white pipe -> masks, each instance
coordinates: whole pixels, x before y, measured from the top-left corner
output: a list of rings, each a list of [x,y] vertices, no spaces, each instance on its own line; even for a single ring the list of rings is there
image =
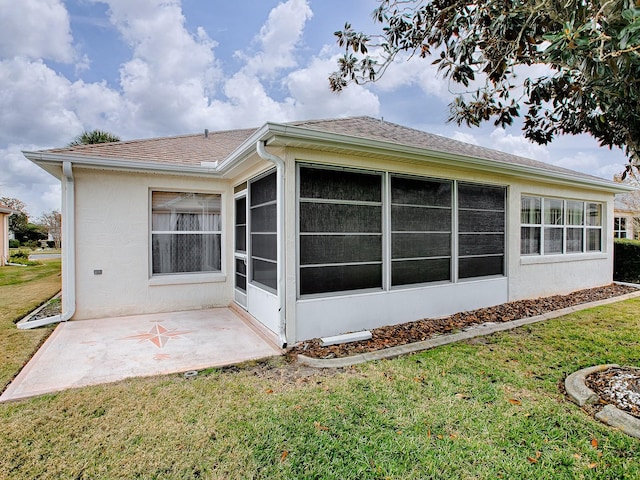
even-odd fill
[[[64,244],[62,250],[62,314],[31,321],[17,323],[18,329],[28,329],[69,320],[74,315],[76,308],[76,304],[75,289],[76,285],[75,270],[75,194],[73,173],[71,162],[64,161],[62,167],[62,211],[63,215],[62,226],[62,236]]]
[[[279,318],[278,335],[283,349],[287,344],[286,332],[285,283],[286,276],[285,259],[285,244],[284,227],[285,223],[284,212],[284,174],[285,166],[284,162],[281,158],[266,151],[264,141],[257,141],[256,148],[258,155],[263,159],[271,162],[276,165],[277,196],[277,290],[279,306]]]

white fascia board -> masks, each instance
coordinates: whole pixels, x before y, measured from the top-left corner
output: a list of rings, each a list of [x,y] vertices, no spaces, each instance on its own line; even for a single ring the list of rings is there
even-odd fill
[[[123,159],[119,159],[100,157],[91,157],[58,153],[23,151],[23,155],[28,159],[37,164],[42,165],[52,164],[59,165],[66,160],[76,166],[82,166],[100,168],[105,168],[119,170],[167,173],[176,174],[188,174],[207,175],[218,177],[218,169],[216,168],[197,166],[134,161]]]
[[[558,185],[594,188],[613,193],[635,191],[634,187],[604,179],[586,178],[577,173],[552,171],[539,167],[514,164],[497,160],[492,160],[406,145],[327,132],[322,132],[295,126],[272,123],[267,123],[256,132],[225,159],[219,166],[219,170],[224,170],[240,162],[255,150],[256,141],[266,141],[268,145],[297,146],[296,144],[327,146],[347,150],[353,153],[369,153],[404,159],[448,165],[454,163],[460,167],[509,175],[532,180],[540,180]]]
[[[267,140],[271,132],[275,126],[281,126],[278,124],[267,123],[256,131],[222,161],[218,163],[217,170],[220,174],[224,176],[224,174],[243,161],[252,154],[256,152],[256,146],[257,142]]]

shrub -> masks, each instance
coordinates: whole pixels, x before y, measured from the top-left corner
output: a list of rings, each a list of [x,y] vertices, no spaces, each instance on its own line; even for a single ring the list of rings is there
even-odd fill
[[[19,240],[15,239],[10,239],[9,242],[9,248],[18,248],[20,247],[20,243]]]
[[[49,249],[50,248],[54,248],[55,246],[55,241],[51,240],[50,240],[46,242]]]
[[[614,272],[613,276],[614,280],[635,283],[640,283],[640,241],[636,240],[619,239],[615,239],[614,244]]]

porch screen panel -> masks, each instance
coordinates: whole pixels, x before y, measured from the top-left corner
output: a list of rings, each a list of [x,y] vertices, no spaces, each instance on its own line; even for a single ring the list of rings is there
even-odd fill
[[[152,223],[151,227],[152,259],[152,274],[167,274],[221,271],[221,196],[217,194],[207,194],[176,192],[162,192],[156,191],[151,194]]]
[[[451,243],[452,221],[452,181],[412,178],[391,175],[391,212],[392,286],[451,280]]]
[[[300,165],[299,170],[299,235],[300,295],[314,294],[374,288],[382,288],[382,174],[320,168]]]
[[[505,208],[506,188],[474,184],[458,183],[458,277],[462,279],[467,278],[495,275],[504,275],[505,235]]]
[[[273,291],[277,290],[277,220],[276,173],[274,172],[249,183],[250,209],[250,232],[251,282]]]

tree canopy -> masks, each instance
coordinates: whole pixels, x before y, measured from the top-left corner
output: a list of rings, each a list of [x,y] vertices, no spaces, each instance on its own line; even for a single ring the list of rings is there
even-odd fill
[[[68,144],[68,146],[76,146],[90,144],[94,144],[115,142],[119,142],[120,138],[117,136],[108,132],[97,129],[90,131],[85,131],[81,134],[76,137],[73,141]]]
[[[331,89],[338,92],[352,83],[360,84],[378,80],[401,53],[432,60],[444,78],[466,90],[455,95],[450,105],[449,121],[475,126],[487,121],[503,127],[511,125],[516,117],[522,117],[525,137],[539,144],[546,144],[559,134],[591,134],[603,146],[623,148],[629,160],[627,171],[640,167],[640,0],[378,0],[379,6],[373,12],[374,20],[383,26],[380,36],[356,31],[348,22],[336,35],[338,44],[346,50],[338,62],[338,70],[329,77]],[[526,66],[545,65],[548,73],[530,79]]]

